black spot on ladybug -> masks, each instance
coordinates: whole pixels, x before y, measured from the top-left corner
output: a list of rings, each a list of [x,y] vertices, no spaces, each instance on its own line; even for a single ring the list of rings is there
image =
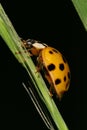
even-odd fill
[[[68,72],[68,77],[70,80],[70,72]]]
[[[67,62],[64,56],[62,54],[62,57],[65,64]]]
[[[66,81],[66,76],[64,76],[64,81]]]
[[[55,85],[57,85],[61,83],[61,80],[60,79],[56,79],[55,81]]]
[[[51,51],[48,52],[51,54],[53,54],[53,52]]]
[[[60,65],[59,63],[59,68],[62,72],[64,69],[64,64],[62,63]]]
[[[57,53],[59,52],[55,49],[52,50],[56,53]]]
[[[53,71],[55,69],[55,65],[53,64],[49,64],[51,65],[47,65],[49,66],[47,67],[49,71]]]

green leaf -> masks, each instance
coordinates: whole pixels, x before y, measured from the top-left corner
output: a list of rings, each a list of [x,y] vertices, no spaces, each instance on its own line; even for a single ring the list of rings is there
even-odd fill
[[[87,0],[72,0],[72,1],[77,12],[86,30],[87,32]]]

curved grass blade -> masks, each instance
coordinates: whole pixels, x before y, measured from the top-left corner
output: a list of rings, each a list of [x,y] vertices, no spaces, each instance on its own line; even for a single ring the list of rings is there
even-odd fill
[[[87,0],[72,0],[72,1],[77,12],[86,30],[87,32]]]
[[[53,99],[50,97],[49,92],[45,83],[40,73],[36,72],[37,71],[35,66],[28,52],[24,53],[24,51],[22,47],[21,48],[22,43],[19,36],[18,36],[9,19],[4,11],[4,10],[0,4],[0,34],[3,39],[9,48],[10,50],[18,61],[21,63],[26,70],[26,71],[29,75],[30,79],[32,82],[40,98],[45,105],[51,116],[58,130],[68,130],[68,128],[59,111]],[[19,53],[17,55],[17,52],[21,52]]]
[[[49,117],[45,110],[43,110],[38,99],[37,97],[36,99],[36,96],[33,90],[32,91],[32,87],[29,87],[32,85],[28,86],[28,89],[26,86],[24,82],[22,84],[25,89],[30,97],[33,103],[41,117],[45,124],[49,130],[55,130]]]

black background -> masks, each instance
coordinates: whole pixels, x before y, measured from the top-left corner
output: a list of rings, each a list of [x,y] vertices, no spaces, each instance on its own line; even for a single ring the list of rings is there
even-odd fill
[[[77,13],[72,4],[69,0],[61,0],[61,2],[57,2],[55,1],[51,2],[39,1],[33,1],[33,0],[28,2],[24,1],[20,1],[20,4],[18,1],[4,0],[1,4],[6,12],[19,36],[25,39],[29,38],[39,40],[46,43],[51,46],[58,49],[59,50],[64,54],[68,61],[70,66],[71,72],[71,83],[69,91],[65,94],[61,102],[60,103],[56,101],[56,102],[61,114],[70,130],[83,130],[84,128],[83,122],[84,118],[83,112],[84,110],[83,95],[84,90],[83,85],[83,62],[82,47],[84,46],[85,42],[85,38],[86,32],[83,26]],[[0,39],[0,78],[0,103],[2,116],[1,116],[3,127],[5,126],[12,129],[15,128],[21,128],[21,126],[24,130],[29,129],[38,129],[45,130],[47,129],[37,112],[32,103],[26,92],[22,86],[21,84],[22,80],[27,78],[27,76],[21,66],[14,57],[11,53],[6,45],[2,39]]]

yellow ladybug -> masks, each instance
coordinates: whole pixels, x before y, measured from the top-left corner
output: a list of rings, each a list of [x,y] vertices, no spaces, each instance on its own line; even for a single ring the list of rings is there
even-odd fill
[[[36,56],[37,56],[37,67],[44,72],[44,75],[50,85],[50,89],[49,90],[51,95],[56,94],[57,97],[61,100],[62,97],[64,92],[65,92],[69,89],[70,81],[70,69],[68,64],[65,58],[59,51],[52,47],[47,46],[46,44],[43,44],[39,42],[34,41],[36,42],[34,42],[31,44],[32,46],[30,50],[31,52],[32,50],[32,54]],[[36,52],[39,52],[37,53],[35,53],[35,52],[36,49]],[[28,42],[27,44],[29,44]],[[39,44],[36,44],[37,43]]]

